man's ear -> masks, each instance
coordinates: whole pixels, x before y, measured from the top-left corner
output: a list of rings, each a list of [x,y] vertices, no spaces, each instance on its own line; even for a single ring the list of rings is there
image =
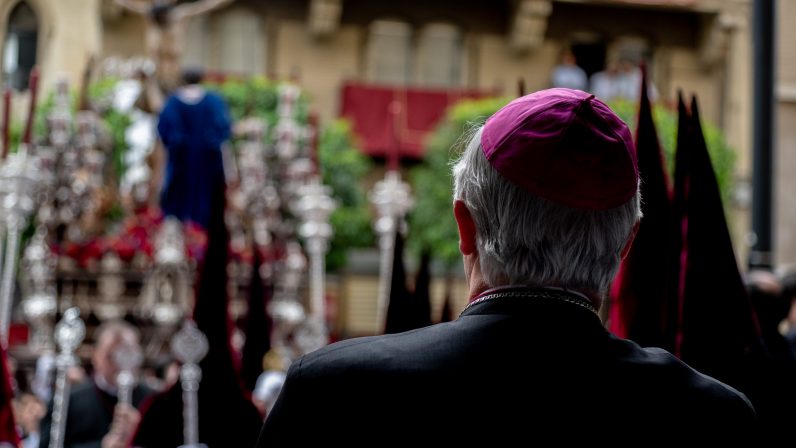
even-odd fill
[[[640,221],[637,221],[632,229],[629,237],[625,244],[625,245],[621,252],[621,259],[624,260],[629,253],[633,242],[637,234],[640,225]]]
[[[464,255],[471,255],[477,251],[476,242],[476,229],[474,221],[469,210],[463,201],[459,200],[454,200],[454,213],[458,228],[460,239],[460,252]]]

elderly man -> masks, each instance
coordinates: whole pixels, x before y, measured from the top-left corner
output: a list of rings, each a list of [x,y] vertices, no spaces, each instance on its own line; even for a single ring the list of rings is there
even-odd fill
[[[754,410],[742,393],[689,367],[662,349],[644,348],[606,332],[596,312],[632,240],[640,217],[639,181],[634,144],[627,126],[602,101],[582,91],[556,88],[518,98],[497,112],[473,133],[453,171],[455,187],[453,210],[459,231],[470,302],[457,320],[404,333],[348,340],[333,344],[294,361],[280,396],[262,429],[258,447],[286,446],[335,438],[350,445],[422,446],[433,440],[453,447],[487,441],[487,446],[545,444],[563,446],[600,439],[613,445],[642,445],[684,440],[743,440],[754,425]]]
[[[132,398],[133,406],[117,402],[117,377],[120,370],[113,355],[120,349],[140,351],[138,331],[132,326],[122,321],[114,321],[103,324],[96,331],[96,344],[92,357],[93,375],[92,379],[74,386],[71,390],[64,439],[64,448],[127,448],[140,419],[138,408],[144,399],[154,391],[140,384],[133,389]],[[40,448],[49,448],[52,420],[52,404],[48,413],[42,422]]]

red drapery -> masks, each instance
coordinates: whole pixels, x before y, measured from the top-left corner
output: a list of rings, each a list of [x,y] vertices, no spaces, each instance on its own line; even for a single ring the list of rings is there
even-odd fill
[[[388,156],[397,146],[401,157],[422,158],[424,151],[426,137],[442,119],[448,107],[464,99],[474,99],[489,96],[488,92],[473,90],[449,90],[367,85],[359,83],[348,83],[342,88],[341,115],[352,122],[354,131],[359,137],[363,151],[372,156]]]

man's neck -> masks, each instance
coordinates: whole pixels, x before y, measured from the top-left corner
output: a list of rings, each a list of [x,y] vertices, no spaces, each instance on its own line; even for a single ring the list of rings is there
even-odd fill
[[[182,87],[178,90],[177,94],[182,101],[188,104],[195,104],[202,100],[205,95],[205,90],[201,85],[197,84],[190,84]]]

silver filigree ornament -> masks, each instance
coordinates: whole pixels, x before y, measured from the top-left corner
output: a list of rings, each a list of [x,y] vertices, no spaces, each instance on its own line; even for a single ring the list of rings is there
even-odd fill
[[[3,222],[5,226],[7,243],[3,263],[2,283],[0,283],[0,333],[2,333],[3,341],[7,343],[11,314],[11,307],[15,284],[18,246],[20,242],[21,233],[34,209],[41,176],[39,166],[38,158],[30,154],[27,145],[21,144],[17,152],[8,156],[5,162],[0,169],[0,197],[2,201]]]
[[[183,430],[184,448],[199,447],[198,396],[198,391],[202,373],[198,363],[208,354],[209,344],[205,335],[198,329],[193,321],[187,320],[180,331],[176,333],[172,340],[171,346],[172,352],[177,359],[183,363],[180,374],[181,384],[183,391],[183,416],[184,426]]]
[[[302,187],[299,191],[300,198],[296,204],[295,209],[302,221],[299,230],[300,237],[304,238],[305,244],[310,260],[310,314],[315,337],[310,345],[319,347],[329,342],[326,327],[325,285],[325,257],[333,231],[330,221],[330,215],[338,207],[331,195],[331,188],[321,183],[320,176],[314,176],[310,182]]]
[[[56,358],[56,373],[55,390],[53,396],[53,403],[52,422],[49,448],[63,448],[65,429],[69,404],[69,382],[67,377],[68,369],[77,363],[77,359],[74,353],[84,340],[86,331],[84,323],[80,317],[80,312],[78,308],[74,307],[66,310],[60,322],[55,326],[54,337],[60,352]]]
[[[57,259],[50,249],[46,238],[47,232],[45,227],[39,226],[24,252],[22,263],[25,281],[23,285],[25,292],[22,304],[22,310],[25,317],[31,324],[33,330],[30,345],[36,352],[51,351],[53,347],[52,335],[53,319],[57,311],[57,304],[55,282],[55,271],[57,263]]]

